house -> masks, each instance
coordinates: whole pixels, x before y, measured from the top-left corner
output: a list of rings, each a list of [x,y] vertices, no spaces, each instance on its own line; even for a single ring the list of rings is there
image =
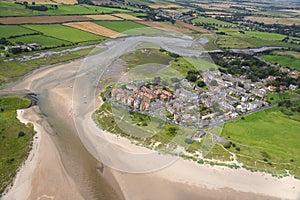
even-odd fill
[[[140,101],[136,99],[133,104],[133,105],[135,109],[139,109],[140,108],[140,104],[141,102]]]
[[[270,91],[275,91],[276,89],[276,87],[271,85],[271,87],[270,85],[267,89]]]
[[[140,105],[140,110],[144,111],[149,110],[150,104],[147,102],[142,102]]]
[[[289,87],[289,89],[293,91],[297,89],[298,87],[296,85],[292,85],[292,83]]]
[[[173,116],[175,112],[175,109],[173,107],[169,106],[167,106],[167,111],[171,113]]]
[[[127,105],[130,106],[132,106],[135,100],[133,97],[128,97],[127,101]]]

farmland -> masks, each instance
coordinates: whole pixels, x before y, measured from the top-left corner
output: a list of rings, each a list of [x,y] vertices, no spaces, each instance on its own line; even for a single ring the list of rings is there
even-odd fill
[[[141,20],[141,19],[135,16],[124,13],[121,13],[117,14],[113,14],[116,16],[126,20]]]
[[[144,28],[147,27],[143,25],[132,21],[120,21],[122,22],[116,21],[99,21],[95,23],[105,27],[118,32],[125,32],[129,30],[136,29]]]
[[[218,42],[217,40],[218,45],[219,45],[224,48],[243,48],[254,47],[271,46],[296,47],[299,45],[287,43],[281,41],[285,36],[280,34],[263,32],[249,31],[245,31],[241,32],[235,29],[221,28],[220,28],[217,33],[218,33]]]
[[[144,25],[149,26],[153,28],[159,29],[159,30],[175,32],[186,33],[192,33],[192,31],[188,29],[180,28],[175,26],[162,23],[158,22],[142,21],[137,21],[140,23]]]
[[[212,33],[208,30],[200,27],[194,26],[192,25],[184,22],[178,21],[180,22],[176,22],[176,25],[178,25],[182,27],[187,28],[196,32],[203,33]]]
[[[44,24],[53,23],[61,23],[75,21],[87,21],[91,20],[90,18],[82,16],[32,16],[30,17],[12,17],[0,18],[0,23],[3,24],[41,24],[46,23]]]
[[[129,12],[131,11],[121,9],[111,8],[97,6],[85,5],[60,5],[59,4],[58,9],[50,9],[45,13],[52,15],[78,15],[97,14],[118,13],[119,12]]]
[[[258,17],[252,16],[248,16],[244,19],[258,22],[262,22],[268,24],[280,24],[291,25],[295,24],[296,25],[300,25],[300,18],[281,18],[265,17]]]
[[[300,54],[299,52],[291,51],[274,51],[267,55],[263,55],[260,57],[267,61],[273,63],[277,63],[284,67],[294,68],[300,71]]]
[[[45,35],[54,37],[59,39],[68,41],[73,42],[80,42],[97,40],[101,41],[104,40],[104,37],[90,33],[84,31],[69,27],[58,24],[51,24],[47,25],[25,25],[23,26],[42,33]]]
[[[225,22],[212,18],[199,18],[192,20],[193,23],[197,23],[212,24],[222,25],[229,26],[238,26],[237,24],[229,23],[230,22]]]
[[[64,25],[75,28],[92,33],[106,37],[114,38],[122,36],[126,36],[120,33],[107,28],[99,25],[95,23],[91,22],[71,22],[73,23],[68,23],[64,24]]]
[[[35,31],[28,29],[27,28],[15,25],[0,25],[0,38],[7,38],[17,36],[32,34],[36,33]]]
[[[27,126],[19,121],[16,117],[16,110],[28,107],[30,105],[30,101],[26,99],[19,98],[11,96],[0,97],[0,106],[1,110],[0,115],[0,125],[1,129],[0,134],[1,134],[0,147],[0,193],[2,193],[5,188],[12,180],[15,176],[17,169],[26,158],[31,148],[31,143],[34,133],[33,127]]]
[[[24,6],[21,5],[8,2],[0,2],[0,16],[27,16],[43,14],[41,12],[29,10],[30,9],[25,9]]]
[[[169,4],[163,3],[161,4],[153,4],[148,7],[150,7],[156,9],[161,8],[165,9],[176,8],[184,8],[176,4]]]
[[[104,14],[106,15],[87,15],[84,17],[92,18],[90,19],[97,20],[105,20],[103,21],[108,20],[115,20],[115,21],[119,20],[123,20],[123,19],[116,17],[112,15]]]
[[[9,41],[14,42],[22,42],[28,44],[33,43],[37,43],[43,47],[56,47],[64,45],[67,45],[71,43],[66,41],[65,41],[50,37],[42,35],[29,35],[27,36],[23,36],[15,38],[10,39]]]
[[[300,131],[299,122],[291,119],[280,111],[279,107],[275,107],[270,109],[251,114],[242,119],[238,119],[234,121],[226,123],[223,130],[222,135],[234,143],[236,147],[232,147],[227,150],[236,153],[238,161],[245,163],[247,167],[256,168],[262,170],[266,170],[275,174],[285,174],[285,169],[288,169],[293,174],[300,176],[300,170],[298,166],[300,165],[300,154],[298,146],[299,142],[299,135]],[[294,113],[295,116],[300,114],[298,113]]]
[[[117,13],[121,13],[132,12],[129,10],[121,9],[104,7],[87,5],[68,5],[60,4],[57,8],[52,6],[53,5],[47,5],[45,6],[49,9],[46,11],[38,11],[25,8],[23,5],[7,2],[0,2],[0,16],[24,16],[45,15],[81,15],[98,14]]]

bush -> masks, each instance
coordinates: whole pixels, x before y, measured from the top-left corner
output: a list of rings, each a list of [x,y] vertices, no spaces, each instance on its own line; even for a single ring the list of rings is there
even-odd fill
[[[225,149],[226,147],[228,150],[231,146],[231,143],[229,142],[228,142],[223,145]]]
[[[177,130],[175,127],[170,127],[168,130],[170,134],[176,134]]]
[[[22,131],[21,130],[18,134],[18,138],[26,136],[24,135],[26,134]]]
[[[190,144],[192,144],[193,140],[189,138],[186,138],[185,141],[185,143]]]

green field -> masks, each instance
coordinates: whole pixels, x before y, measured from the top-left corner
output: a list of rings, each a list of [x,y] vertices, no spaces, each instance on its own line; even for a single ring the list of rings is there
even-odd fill
[[[244,119],[239,119],[226,123],[223,130],[222,135],[233,143],[235,147],[231,146],[228,150],[236,154],[238,161],[242,162],[247,166],[251,168],[255,168],[268,171],[275,174],[285,174],[285,169],[288,169],[293,174],[300,176],[300,146],[299,148],[300,139],[299,135],[300,131],[299,121],[294,119],[299,119],[299,112],[293,112],[294,117],[287,116],[281,112],[279,107],[275,107],[273,108],[245,116]]]
[[[132,12],[129,10],[120,9],[114,8],[110,8],[97,6],[85,5],[82,4],[78,5],[60,5],[59,4],[58,9],[50,9],[47,11],[47,14],[54,15],[69,15],[90,14],[95,14],[114,13],[119,13]]]
[[[100,25],[116,31],[119,32],[121,32],[128,35],[140,35],[147,34],[145,35],[158,34],[162,32],[162,31],[149,27],[146,26],[132,21],[97,21],[96,23]]]
[[[80,42],[97,40],[101,41],[105,39],[105,37],[104,37],[90,33],[77,29],[58,24],[50,24],[46,25],[24,25],[24,27],[43,33],[44,35],[53,37],[71,42]]]
[[[274,41],[275,40],[280,41],[286,37],[285,35],[274,33],[263,32],[251,31],[245,31],[245,34],[246,36],[258,38],[264,40],[270,40]]]
[[[275,63],[279,64],[284,67],[294,68],[299,71],[300,71],[300,53],[295,51],[273,51],[268,55],[263,55],[260,57],[267,61],[275,64]]]
[[[8,41],[15,42],[22,42],[26,44],[35,43],[36,43],[40,44],[42,48],[45,47],[56,47],[64,45],[62,44],[66,45],[70,44],[70,42],[61,40],[54,38],[42,35],[29,35],[27,36],[23,36],[11,39]]]
[[[218,35],[218,39],[217,44],[223,48],[251,48],[267,46],[273,46],[292,47],[296,48],[300,46],[299,45],[287,43],[280,41],[286,36],[279,34],[262,32],[248,31],[244,31],[244,33],[240,32],[236,29],[225,28],[221,28],[217,31]],[[225,33],[226,35],[222,34],[220,33]]]
[[[12,3],[8,2],[0,2],[0,15],[1,17],[6,16],[26,16],[35,15],[44,14],[41,12],[37,11],[33,11],[29,9],[24,9],[26,8],[22,5]]]
[[[151,63],[155,63],[159,64],[168,65],[169,63],[172,59],[167,53],[161,52],[160,53],[159,49],[147,49],[147,51],[149,52],[145,53],[141,51],[136,51],[132,53],[130,53],[121,57],[127,63],[129,67],[137,67],[135,66]]]
[[[193,19],[192,22],[195,23],[213,24],[219,25],[230,26],[239,26],[236,24],[222,21],[212,18],[196,18],[198,19]]]
[[[0,2],[0,16],[23,16],[44,15],[68,15],[89,14],[93,14],[114,13],[122,13],[133,12],[130,10],[104,7],[87,5],[82,4],[78,5],[66,5],[62,4],[58,5],[58,9],[53,8],[51,5],[47,5],[48,9],[47,11],[35,11],[30,9],[26,9],[25,6],[9,2]]]
[[[0,38],[7,38],[11,36],[19,36],[27,34],[32,34],[36,33],[35,31],[16,25],[0,25]]]
[[[136,36],[139,35],[158,35],[163,33],[163,31],[153,28],[145,26],[144,28],[133,29],[123,32],[124,34]]]
[[[131,21],[97,21],[96,23],[100,25],[108,28],[118,32],[125,32],[129,30],[135,29],[139,29],[144,28],[147,26]]]
[[[0,138],[0,191],[1,194],[5,188],[13,179],[16,173],[17,169],[26,158],[31,147],[31,142],[34,134],[34,130],[31,126],[27,126],[20,122],[16,117],[16,109],[26,108],[30,105],[30,101],[26,99],[23,99],[15,97],[2,97],[0,100]]]

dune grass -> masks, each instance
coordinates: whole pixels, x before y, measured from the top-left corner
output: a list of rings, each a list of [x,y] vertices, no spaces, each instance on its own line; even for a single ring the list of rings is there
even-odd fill
[[[31,143],[34,133],[33,126],[27,126],[20,122],[16,117],[16,110],[28,107],[30,104],[29,100],[11,96],[9,97],[1,97],[0,100],[0,163],[0,193],[2,193],[5,188],[12,180],[16,173],[17,168],[18,168],[27,156],[31,148]]]

